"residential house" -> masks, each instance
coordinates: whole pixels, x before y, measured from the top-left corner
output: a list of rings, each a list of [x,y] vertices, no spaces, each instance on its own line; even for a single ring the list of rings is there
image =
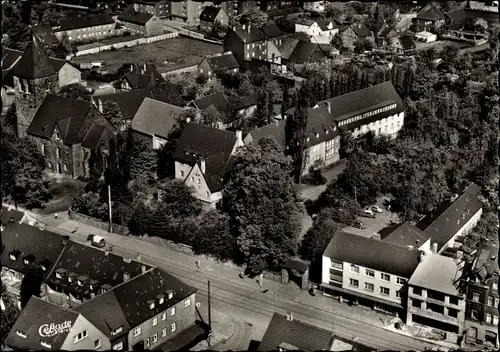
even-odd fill
[[[437,40],[437,35],[433,33],[425,31],[420,32],[416,33],[415,34],[415,40],[422,42],[427,43],[433,42]]]
[[[131,122],[131,128],[134,133],[146,137],[151,140],[153,149],[160,149],[167,141],[170,132],[180,116],[186,109],[177,106],[152,99],[146,97]]]
[[[230,165],[230,158],[235,152],[237,148],[243,145],[242,132],[237,130],[235,133],[194,123],[188,123],[185,127],[179,140],[174,154],[175,166],[175,178],[183,180],[186,185],[194,188],[193,196],[206,204],[210,207],[215,207],[217,203],[221,201],[224,184],[223,182],[225,174],[229,171]]]
[[[445,22],[445,17],[442,12],[438,9],[431,3],[430,3],[425,6],[417,13],[416,17],[412,19],[413,28],[414,32],[423,32],[421,31],[436,32]]]
[[[90,159],[99,147],[109,148],[109,142],[115,138],[115,130],[98,110],[89,103],[49,94],[45,98],[35,115],[27,130],[27,134],[35,141],[46,161],[46,167],[49,171],[75,178],[82,176],[90,176]]]
[[[377,45],[382,46],[387,45],[392,42],[393,38],[397,37],[398,33],[394,27],[389,25],[386,21],[382,22],[381,22],[379,27],[377,31],[376,32],[376,37]]]
[[[441,332],[441,338],[453,343],[456,343],[464,328],[465,319],[466,299],[464,292],[459,289],[458,283],[462,274],[462,268],[458,266],[456,259],[432,253],[429,254],[422,252],[421,261],[408,282],[408,291],[406,324],[410,326],[414,324],[418,324],[427,326]]]
[[[118,17],[118,21],[123,25],[125,29],[133,34],[143,35],[144,37],[148,37],[160,35],[164,33],[164,25],[162,21],[157,17],[151,14],[132,11],[133,12],[127,11],[121,13]]]
[[[351,341],[333,335],[331,331],[325,330],[298,320],[289,312],[285,315],[278,313],[274,313],[258,348],[258,351],[270,351],[274,350],[281,351],[290,351],[297,350],[310,352],[324,350],[336,351],[345,350],[367,350],[367,347]]]
[[[245,145],[253,142],[257,142],[263,138],[272,138],[281,145],[285,148],[286,144],[285,130],[286,120],[284,119],[279,121],[275,121],[272,123],[259,128],[255,128],[248,133],[243,140]]]
[[[243,96],[238,99],[235,108],[235,113],[238,120],[243,119],[247,119],[253,116],[257,108],[257,97],[256,93],[251,95]]]
[[[295,23],[295,32],[304,33],[310,36],[317,35],[318,35],[323,32],[322,31],[317,22],[314,20],[307,18],[301,18],[303,19],[298,19]]]
[[[130,64],[130,71],[123,76],[119,82],[121,90],[130,90],[143,89],[153,87],[157,85],[162,85],[165,81],[160,73],[150,64],[145,63],[143,64]]]
[[[270,22],[265,25],[259,28],[264,34],[267,38],[269,43],[273,43],[277,48],[279,46],[286,37],[286,34],[277,26],[275,22]]]
[[[73,351],[78,349],[104,351],[111,350],[111,345],[105,335],[80,313],[74,310],[56,305],[52,303],[34,296],[33,295],[17,319],[5,341],[5,345],[16,350],[62,350]]]
[[[39,41],[40,42],[45,44],[50,45],[56,44],[59,40],[52,30],[52,26],[48,25],[36,25],[31,28],[32,32],[33,35],[36,36]]]
[[[133,119],[145,99],[149,98],[166,103],[182,107],[186,105],[181,94],[181,89],[178,85],[165,83],[160,86],[153,87],[145,89],[140,89],[96,96],[93,96],[91,102],[102,113],[104,113],[106,102],[113,102],[117,105],[120,112],[123,123],[119,130],[124,130],[130,126]]]
[[[443,31],[442,36],[443,38],[450,39],[454,41],[458,41],[470,44],[477,46],[482,45],[488,43],[489,33],[483,33],[476,31],[470,30],[466,30],[461,26],[455,26],[451,25],[447,30]]]
[[[69,41],[97,41],[101,39],[115,35],[115,20],[108,14],[100,14],[98,15],[87,15],[71,18],[60,19],[56,25],[52,27],[53,32],[60,41],[65,35]]]
[[[366,40],[374,43],[374,38],[373,34],[369,29],[364,23],[358,23],[344,28],[340,35],[341,35],[342,42],[344,46],[351,51],[353,51],[355,47],[355,43],[360,40]]]
[[[133,2],[134,11],[139,12],[147,13],[155,16],[159,18],[166,18],[170,13],[170,1],[164,0],[137,0]]]
[[[303,3],[303,7],[305,11],[316,12],[324,12],[325,10],[325,3],[326,1],[322,0],[324,1],[304,1]]]
[[[232,4],[233,16],[235,16],[240,15],[257,6],[258,6],[259,1],[251,0],[233,0],[231,6]],[[230,12],[228,12],[228,15],[230,15]]]
[[[233,52],[225,52],[223,53],[219,53],[205,57],[198,66],[198,76],[203,76],[208,77],[208,80],[220,73],[239,72],[240,65],[232,53]]]
[[[318,20],[304,19],[300,19],[295,24],[295,32],[304,33],[311,36],[311,41],[315,43],[324,44],[329,44],[332,40],[334,36],[338,33],[339,29],[332,21],[320,19]]]
[[[188,0],[182,0],[180,1],[171,1],[171,17],[180,19],[187,23],[192,25],[200,23],[200,16],[206,6],[210,6],[217,5],[222,8],[225,8],[224,12],[228,14],[226,1],[210,1]]]
[[[393,38],[391,44],[391,48],[393,52],[400,53],[409,53],[416,49],[416,46],[412,36],[406,35],[401,35],[403,36],[398,36]]]
[[[370,306],[374,308],[396,313],[405,312],[407,296],[407,282],[418,267],[421,254],[419,250],[352,234],[340,232],[334,234],[322,257],[322,281],[321,286],[325,293],[337,296],[352,302]]]
[[[222,120],[212,126],[223,129],[231,126],[235,122],[236,118],[233,113],[232,108],[229,102],[223,93],[218,92],[192,101],[187,106],[198,110],[200,114],[204,110],[211,106],[215,107],[217,111],[221,114]]]
[[[400,16],[400,9],[397,2],[392,1],[377,1],[375,5],[374,12],[374,18],[378,21],[384,22],[388,20],[392,23],[397,22]]]
[[[234,27],[229,29],[224,40],[223,47],[224,52],[231,51],[240,65],[240,68],[245,69],[249,66],[248,62],[255,58],[256,59],[262,59],[266,57],[267,39],[266,35],[256,27],[249,24],[238,27]]]
[[[480,219],[482,214],[482,204],[478,197],[481,190],[478,185],[471,183],[464,191],[462,195],[450,202],[445,203],[437,209],[431,217],[422,220],[417,226],[419,228],[430,235],[433,243],[437,248],[437,253],[442,254],[446,254],[446,252],[452,251],[456,248],[462,246],[456,239],[466,236],[474,227]]]
[[[471,272],[467,277],[467,295],[465,319],[465,329],[467,329],[467,334],[465,339],[466,347],[471,350],[474,349],[493,348],[498,349],[499,344],[498,339],[498,334],[499,312],[498,308],[500,301],[498,290],[498,285],[500,272],[498,265],[498,247],[494,245],[487,245],[482,248],[474,260]]]
[[[229,18],[227,14],[219,7],[211,6],[205,6],[205,7],[199,17],[200,21],[200,29],[205,32],[210,33],[216,24],[220,26],[227,27],[229,22]]]
[[[294,49],[288,57],[284,56],[283,51],[281,59],[283,63],[287,65],[287,69],[289,70],[293,69],[293,64],[304,64],[310,62],[317,62],[325,60],[329,58],[330,53],[328,48],[325,52],[325,47],[319,44],[309,42],[300,40],[294,45]]]

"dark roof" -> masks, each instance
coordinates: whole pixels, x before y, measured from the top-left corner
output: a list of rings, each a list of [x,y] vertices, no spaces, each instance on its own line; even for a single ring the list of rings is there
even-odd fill
[[[177,144],[174,159],[181,162],[193,165],[197,161],[211,157],[223,152],[225,162],[227,162],[232,152],[237,139],[235,134],[231,132],[195,123],[187,123]]]
[[[58,38],[55,35],[50,25],[37,25],[32,27],[32,31],[33,35],[37,37],[37,38],[41,43],[54,44],[58,42]]]
[[[261,139],[267,137],[271,137],[275,139],[280,145],[284,146],[286,145],[285,130],[286,120],[281,120],[259,128],[257,128],[249,132],[249,134],[253,141],[257,142]]]
[[[488,274],[492,275],[499,270],[498,259],[497,260],[499,250],[498,246],[492,245],[484,246],[479,253],[474,264],[474,270],[479,270],[483,267]]]
[[[72,30],[81,28],[85,28],[102,25],[114,24],[115,22],[110,14],[98,14],[94,15],[86,14],[81,16],[70,18],[60,19],[57,25],[52,28],[55,32]]]
[[[229,110],[229,103],[224,94],[220,92],[215,93],[192,101],[196,108],[203,110],[207,108],[211,105],[214,105],[217,109],[217,110],[221,112]]]
[[[70,331],[66,331],[60,332],[52,336],[41,337],[38,330],[45,324],[61,324],[67,321],[71,322],[71,328],[80,314],[72,310],[58,306],[48,301],[32,296],[28,303],[19,316],[5,341],[5,344],[18,350],[41,350],[48,349],[41,345],[41,341],[51,344],[50,350],[57,350],[61,348]],[[26,334],[26,338],[19,336],[16,331]]]
[[[305,41],[299,40],[294,49],[292,53],[287,60],[299,63],[304,63],[310,60],[314,52],[318,50],[325,54],[324,55],[326,58],[326,55],[321,48],[319,48],[318,44]]]
[[[276,24],[275,22],[271,22],[260,28],[260,29],[264,34],[266,37],[270,39],[284,36],[285,34]]]
[[[336,27],[334,22],[330,20],[324,19],[320,19],[316,21],[323,32],[329,30],[328,26],[330,23],[334,25],[333,26],[332,29]]]
[[[438,209],[430,224],[425,226],[421,222],[417,226],[431,236],[432,243],[438,243],[438,251],[482,208],[482,204],[478,197],[480,189],[478,185],[471,183],[460,197],[450,204],[445,204],[442,208]]]
[[[212,6],[205,6],[205,7],[200,15],[200,21],[209,22],[214,23],[215,19],[219,13],[222,9],[218,7]]]
[[[13,66],[22,56],[23,52],[18,50],[7,48],[2,48],[2,70],[7,70],[13,67]]]
[[[398,38],[402,46],[403,50],[408,50],[415,49],[416,47],[415,43],[412,37],[410,36],[400,36]]]
[[[382,238],[382,241],[405,247],[409,246],[413,246],[417,249],[427,241],[430,239],[430,235],[426,233],[414,226],[407,223],[403,223],[399,225],[398,224],[397,228],[386,236]]]
[[[241,67],[232,53],[233,52],[225,52],[227,53],[222,53],[211,56],[206,56],[209,65],[214,73],[222,72]]]
[[[103,104],[106,101],[113,101],[117,103],[122,114],[123,119],[128,120],[132,120],[146,97],[163,102],[179,106],[184,106],[185,104],[181,94],[180,86],[174,84],[166,83],[158,87],[128,91],[117,93],[94,96],[93,99],[97,106],[98,106],[100,100]]]
[[[244,30],[242,25],[242,27],[237,27],[233,29],[229,29],[235,32],[236,34],[245,44],[263,41],[266,39],[266,35],[256,27],[254,26],[249,25],[245,25],[244,24],[245,28]]]
[[[52,287],[57,287],[76,296],[90,298],[91,292],[98,293],[102,285],[106,284],[113,287],[124,282],[124,274],[128,273],[131,279],[141,274],[143,265],[148,270],[150,267],[132,260],[129,264],[120,256],[110,253],[106,254],[106,252],[93,247],[73,242],[70,242],[55,266],[54,271],[46,282]],[[75,278],[85,276],[86,279],[82,286],[77,285],[76,279],[69,283],[68,276],[72,273],[76,274]],[[64,273],[61,279],[57,278],[56,273],[60,271]]]
[[[131,125],[132,129],[141,133],[151,136],[155,135],[167,138],[170,131],[176,122],[179,116],[184,110],[184,108],[148,98],[145,98],[133,119]]]
[[[420,19],[429,20],[443,20],[444,16],[440,10],[435,7],[432,3],[430,3],[425,6],[417,13],[416,18]]]
[[[63,59],[53,58],[49,58],[49,60],[52,65],[57,72],[67,63],[67,61]]]
[[[57,72],[52,65],[47,55],[43,46],[37,37],[33,36],[31,41],[27,45],[21,58],[11,70],[11,74],[18,77],[29,79],[42,78],[57,74]]]
[[[420,252],[417,250],[402,249],[401,246],[376,240],[369,238],[343,232],[339,232],[334,234],[330,242],[323,255],[337,261],[346,262],[357,265],[391,274],[397,275],[409,279],[419,263]]]
[[[333,340],[333,336],[331,332],[303,322],[299,321],[294,317],[292,321],[287,320],[286,316],[275,312],[258,348],[259,351],[267,351],[278,350],[278,346],[285,344],[290,345],[290,351],[292,346],[301,351],[309,351],[330,350]]]
[[[153,16],[153,15],[147,13],[126,11],[122,13],[118,16],[118,20],[125,22],[133,23],[136,24],[140,25],[144,25],[149,21],[150,21]]]
[[[144,89],[152,86],[156,84],[160,85],[166,82],[165,81],[159,72],[151,65],[147,63],[142,64],[130,64],[130,71],[122,78],[127,80],[132,89]]]
[[[351,25],[352,30],[354,31],[356,35],[360,38],[368,37],[372,35],[372,34],[368,27],[363,23],[357,23],[359,24],[355,24]]]
[[[498,13],[483,11],[467,9],[460,9],[446,13],[446,16],[453,22],[457,23],[461,23],[467,19],[483,18],[489,23],[497,23],[499,20]]]
[[[99,124],[92,124],[83,138],[81,145],[86,148],[93,149],[97,147],[101,141],[105,140],[109,140],[114,138],[114,134],[109,125]]]
[[[257,95],[255,94],[251,94],[253,95],[248,95],[240,97],[237,101],[236,105],[236,109],[238,110],[245,109],[249,107],[253,106],[257,104]]]
[[[28,134],[44,138],[51,138],[56,126],[64,143],[71,146],[75,141],[76,136],[82,127],[91,107],[90,103],[49,94],[45,98],[35,115],[27,131]]]
[[[300,18],[296,19],[295,23],[298,24],[308,26],[310,26],[317,22],[316,21],[308,18]]]
[[[63,237],[59,235],[45,230],[41,230],[37,227],[26,224],[19,224],[18,218],[19,216],[17,212],[6,212],[5,217],[12,217],[16,220],[12,222],[2,220],[5,228],[2,232],[2,243],[3,249],[1,255],[2,261],[2,265],[21,273],[26,273],[28,267],[24,262],[25,257],[30,256],[34,256],[34,262],[42,265],[46,268],[44,276],[48,275],[53,267],[56,263],[64,248]],[[10,260],[10,254],[14,252],[18,254],[16,260]]]
[[[299,42],[299,40],[295,38],[289,37],[283,40],[282,44],[278,48],[280,52],[283,59],[288,60],[290,56],[291,56],[295,49],[295,48]]]

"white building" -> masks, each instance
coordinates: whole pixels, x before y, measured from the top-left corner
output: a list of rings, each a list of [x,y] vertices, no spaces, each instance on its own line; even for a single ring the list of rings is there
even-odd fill
[[[295,23],[295,32],[300,33],[304,33],[315,38],[315,42],[320,43],[330,43],[334,36],[339,33],[339,29],[332,21],[326,20],[320,20],[302,19]]]
[[[324,0],[322,1],[304,1],[303,8],[307,11],[324,12],[325,10],[325,2]]]

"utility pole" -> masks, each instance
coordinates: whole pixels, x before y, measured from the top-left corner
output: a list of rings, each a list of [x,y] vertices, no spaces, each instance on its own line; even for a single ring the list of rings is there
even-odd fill
[[[110,185],[108,185],[108,201],[109,219],[109,232],[112,233],[112,213],[111,196],[111,192]]]
[[[208,316],[209,332],[207,341],[209,346],[210,346],[210,340],[212,332],[211,319],[211,304],[210,285],[210,280],[208,280]]]

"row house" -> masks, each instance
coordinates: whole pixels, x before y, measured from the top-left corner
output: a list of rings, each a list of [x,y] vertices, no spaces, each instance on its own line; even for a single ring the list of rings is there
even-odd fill
[[[236,152],[237,148],[243,145],[242,135],[242,131],[231,132],[195,123],[188,123],[185,127],[179,140],[174,154],[175,166],[175,178],[183,181],[188,187],[192,187],[194,191],[193,196],[200,200],[210,208],[215,208],[217,204],[221,201],[224,184],[223,182],[226,174],[230,169],[230,160],[232,155]]]
[[[120,24],[124,27],[126,31],[129,31],[133,34],[138,34],[147,37],[155,36],[160,35],[164,33],[164,24],[159,18],[154,15],[147,13],[125,11],[120,14],[117,18]]]
[[[100,14],[98,15],[87,15],[71,18],[62,19],[58,21],[57,25],[53,26],[52,29],[57,38],[60,40],[64,37],[67,37],[69,41],[77,42],[80,41],[97,41],[107,37],[115,36],[115,27],[116,25],[114,19],[108,14]]]
[[[133,5],[134,7],[134,11],[139,12],[147,13],[155,16],[159,18],[166,18],[171,13],[170,6],[171,1],[163,0],[156,1],[146,0],[141,0],[137,1],[134,1]]]

